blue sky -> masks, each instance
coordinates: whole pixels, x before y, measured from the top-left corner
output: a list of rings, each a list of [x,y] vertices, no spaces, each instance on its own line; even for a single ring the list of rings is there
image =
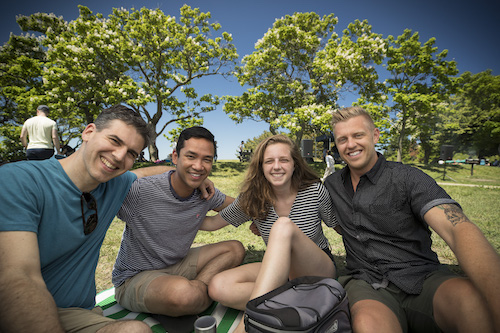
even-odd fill
[[[223,31],[232,33],[234,43],[241,58],[245,55],[253,52],[255,43],[272,25],[275,19],[298,12],[315,12],[322,16],[332,13],[340,19],[335,30],[340,33],[351,21],[367,19],[374,32],[380,33],[385,37],[389,35],[399,36],[406,28],[419,31],[422,43],[435,36],[438,50],[448,49],[448,60],[456,60],[461,73],[467,71],[475,73],[491,69],[494,75],[500,75],[500,38],[498,34],[500,18],[500,2],[493,0],[459,1],[453,0],[421,0],[417,1],[391,0],[257,0],[248,1],[228,0],[154,0],[74,0],[20,1],[12,0],[2,5],[0,16],[0,42],[4,43],[8,40],[10,32],[17,34],[21,33],[15,20],[17,14],[27,15],[37,12],[53,13],[69,21],[78,18],[78,3],[87,6],[95,13],[110,14],[113,7],[136,8],[160,8],[167,14],[179,17],[179,8],[184,4],[199,8],[204,12],[210,11],[212,15],[211,22],[220,22]],[[215,135],[219,148],[219,159],[235,159],[236,151],[240,142],[259,135],[268,128],[266,124],[252,121],[236,124],[220,108],[206,115],[204,125]],[[240,95],[244,90],[235,80],[211,79],[200,86],[216,95]],[[170,142],[160,136],[157,141],[161,160],[171,152]],[[353,101],[346,99],[346,105]]]

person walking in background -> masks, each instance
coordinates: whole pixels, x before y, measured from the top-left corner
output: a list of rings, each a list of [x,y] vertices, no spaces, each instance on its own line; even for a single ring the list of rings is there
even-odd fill
[[[37,116],[27,119],[23,126],[20,137],[22,144],[26,149],[26,155],[28,160],[42,160],[50,158],[54,155],[54,146],[56,150],[56,154],[60,154],[60,142],[58,136],[57,126],[56,122],[48,118],[49,112],[49,107],[45,105],[40,105],[37,109]]]
[[[263,262],[246,264],[217,274],[209,284],[209,294],[215,300],[226,306],[243,310],[249,300],[273,289],[291,279],[306,275],[333,277],[337,274],[328,241],[323,233],[322,220],[329,227],[335,228],[337,224],[330,198],[326,189],[301,156],[299,149],[289,137],[282,135],[276,135],[262,141],[258,146],[250,162],[240,195],[233,203],[214,216],[206,216],[204,224],[213,226],[230,224],[237,226],[252,220],[251,228],[254,233],[261,235],[267,246]],[[242,330],[241,323],[238,331]]]
[[[239,146],[239,150],[240,156],[241,156],[244,150],[244,141],[241,141],[240,145]]]
[[[244,162],[245,161],[244,158],[244,141],[240,141],[242,142],[240,143],[238,153],[239,153],[238,157],[240,161],[240,162]]]
[[[326,168],[323,176],[321,180],[322,180],[323,183],[327,177],[331,174],[335,172],[335,161],[331,154],[331,151],[327,149],[325,157],[326,163]]]

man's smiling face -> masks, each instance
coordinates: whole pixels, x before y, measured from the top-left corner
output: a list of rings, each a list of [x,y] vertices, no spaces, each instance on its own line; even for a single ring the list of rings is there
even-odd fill
[[[348,165],[351,171],[356,173],[362,175],[369,171],[375,164],[377,160],[377,155],[375,149],[375,145],[378,141],[380,133],[378,129],[373,127],[364,116],[358,116],[336,123],[334,130],[335,142],[341,157]]]
[[[85,143],[83,160],[85,165],[86,170],[90,177],[96,184],[105,182],[124,173],[132,167],[136,158],[143,148],[145,143],[143,138],[134,127],[119,120],[112,120],[107,127],[98,131],[94,124],[89,124],[82,134],[82,138]]]
[[[199,138],[193,137],[185,141],[184,140],[184,145],[181,149],[180,152],[174,151],[172,155],[172,160],[176,167],[176,171],[172,176],[172,185],[176,193],[182,197],[188,197],[194,190],[200,186],[203,181],[207,178],[211,171],[213,163],[214,153],[214,146],[212,142],[204,138]]]

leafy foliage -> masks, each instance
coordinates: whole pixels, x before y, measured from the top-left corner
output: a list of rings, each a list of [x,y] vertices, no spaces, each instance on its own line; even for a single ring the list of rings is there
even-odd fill
[[[44,93],[44,83],[42,79],[43,69],[46,63],[46,54],[42,45],[43,37],[27,33],[19,36],[11,35],[7,43],[0,48],[0,135],[3,139],[0,146],[0,159],[4,161],[14,161],[24,158],[23,148],[19,139],[21,127],[25,120],[34,115],[37,105],[42,103],[47,104],[48,100]],[[64,26],[63,20],[52,15],[37,13],[30,19],[21,16],[16,19],[23,31],[32,31],[39,34],[45,32],[49,26]]]
[[[289,130],[296,138],[298,144],[304,135],[317,133],[329,130],[330,113],[337,105],[340,95],[349,89],[349,83],[352,89],[358,89],[361,94],[371,94],[376,86],[377,75],[370,64],[380,62],[384,48],[384,41],[377,35],[371,32],[371,28],[366,21],[351,23],[341,39],[333,31],[338,19],[332,14],[321,17],[315,13],[296,13],[277,20],[273,25],[255,45],[255,51],[243,58],[242,65],[238,67],[235,74],[240,84],[250,86],[241,96],[226,96],[225,112],[236,122],[241,122],[246,119],[269,122],[271,132],[275,133],[280,127]]]
[[[231,70],[237,55],[231,35],[225,32],[217,34],[221,27],[218,23],[209,23],[210,13],[203,13],[186,5],[180,9],[180,19],[165,14],[159,9],[153,10],[145,8],[138,10],[115,9],[107,19],[101,14],[93,14],[86,6],[79,6],[80,16],[75,20],[67,23],[51,14],[35,14],[18,20],[26,30],[38,31],[40,37],[28,36],[12,37],[8,45],[1,50],[2,65],[2,93],[1,120],[13,122],[13,126],[20,126],[29,116],[28,110],[34,110],[41,101],[51,106],[51,116],[57,120],[60,132],[64,133],[63,144],[77,137],[85,125],[93,121],[102,109],[118,103],[128,104],[145,118],[150,125],[155,138],[162,134],[168,125],[176,123],[182,128],[174,130],[169,134],[174,135],[183,128],[202,123],[201,113],[213,111],[219,103],[219,97],[208,94],[200,96],[191,85],[194,80],[211,75],[224,75]],[[151,159],[155,161],[159,155],[154,141],[149,148]],[[165,114],[171,116],[160,129],[156,127]],[[6,128],[3,137],[13,132]]]
[[[405,139],[410,135],[417,137],[421,142],[425,150],[430,147],[428,143],[432,127],[435,123],[435,117],[436,105],[445,100],[448,95],[453,92],[452,76],[458,74],[455,61],[445,61],[448,51],[444,50],[439,53],[435,43],[435,38],[430,39],[422,45],[418,34],[406,29],[402,35],[396,38],[388,36],[387,62],[386,67],[391,76],[386,80],[387,94],[392,97],[392,104],[391,108],[395,115],[392,135],[397,139],[397,160],[402,162],[403,147]]]
[[[27,34],[12,36],[0,50],[0,155],[3,160],[14,160],[25,157],[19,139],[20,126],[31,116],[39,103],[51,106],[51,118],[57,121],[62,145],[79,138],[81,131],[102,109],[117,103],[127,104],[146,119],[157,139],[161,134],[172,141],[186,127],[203,124],[203,113],[212,112],[223,99],[209,93],[200,95],[194,87],[194,81],[209,76],[234,74],[241,85],[248,89],[240,96],[224,96],[224,111],[237,123],[250,119],[269,123],[269,130],[263,136],[285,131],[299,143],[303,139],[329,133],[331,113],[345,96],[358,96],[356,104],[368,109],[382,133],[381,143],[401,161],[406,152],[413,159],[420,150],[425,164],[436,157],[442,144],[454,144],[461,153],[475,151],[479,156],[497,155],[500,144],[499,78],[488,71],[476,74],[464,73],[459,78],[453,77],[458,73],[455,61],[447,61],[447,50],[438,51],[434,37],[422,44],[419,34],[407,29],[398,37],[389,36],[384,39],[365,21],[354,20],[340,35],[335,29],[338,19],[332,14],[321,17],[315,13],[297,13],[277,19],[269,30],[255,44],[255,51],[243,58],[240,66],[233,67],[238,56],[230,33],[222,32],[219,23],[210,23],[211,15],[185,5],[180,10],[180,18],[164,14],[160,9],[116,9],[107,17],[93,13],[87,7],[79,6],[80,16],[70,23],[52,14],[38,13],[17,18],[18,23]],[[151,161],[159,158],[156,141],[149,148]],[[379,76],[388,78],[381,83]]]
[[[475,74],[468,72],[463,73],[458,80],[460,89],[456,96],[455,103],[451,106],[455,110],[454,115],[460,124],[455,129],[458,136],[459,142],[463,147],[471,147],[479,157],[481,157],[500,154],[500,76],[493,76],[489,70]]]
[[[217,23],[209,23],[210,13],[203,13],[186,5],[180,9],[181,15],[178,22],[175,17],[166,15],[159,9],[153,10],[145,8],[134,10],[114,9],[110,20],[121,40],[123,60],[129,68],[127,84],[118,83],[114,86],[128,97],[125,102],[143,115],[151,126],[156,137],[163,133],[166,127],[176,122],[180,127],[170,132],[173,137],[184,128],[202,123],[201,114],[212,111],[219,102],[219,97],[209,94],[199,96],[191,85],[194,80],[213,75],[225,75],[231,68],[238,55],[232,42],[232,37],[227,31],[214,38],[210,38],[222,27]],[[156,144],[152,144],[149,148],[150,155],[154,161],[158,156]],[[161,128],[157,128],[160,120],[165,114],[170,117]],[[155,103],[156,107],[150,112],[148,103]]]

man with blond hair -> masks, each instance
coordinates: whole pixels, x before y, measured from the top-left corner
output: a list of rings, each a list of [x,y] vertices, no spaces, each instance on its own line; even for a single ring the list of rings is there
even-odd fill
[[[486,239],[478,227],[467,218],[459,205],[430,177],[418,169],[395,162],[390,162],[375,150],[380,134],[368,112],[359,107],[349,107],[336,111],[333,116],[332,127],[339,154],[348,166],[326,178],[325,184],[330,193],[341,228],[346,251],[347,275],[338,279],[345,286],[350,302],[353,328],[355,332],[435,332],[442,331],[485,332],[500,331],[500,257]],[[459,277],[440,264],[437,255],[431,248],[431,229],[444,239],[456,255],[461,267],[468,277]]]

